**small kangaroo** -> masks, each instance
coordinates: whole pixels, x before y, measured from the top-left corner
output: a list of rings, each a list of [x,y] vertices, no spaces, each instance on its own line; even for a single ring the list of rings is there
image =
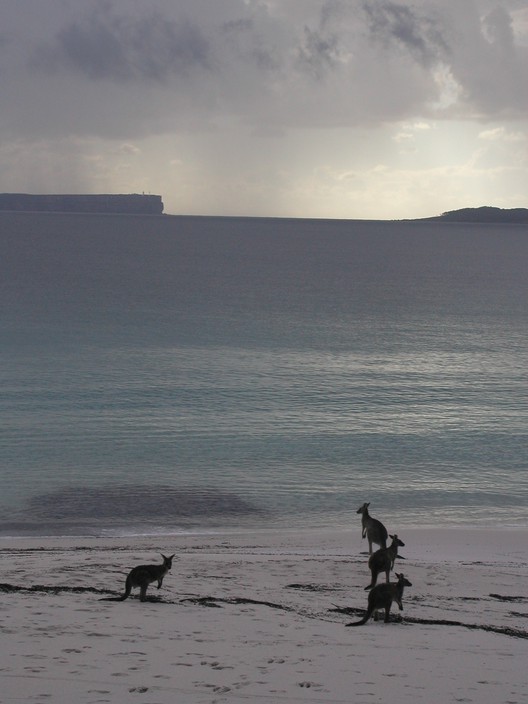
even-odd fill
[[[384,571],[386,575],[386,582],[389,583],[389,573],[394,567],[395,560],[398,555],[398,547],[405,545],[396,534],[388,536],[392,539],[392,543],[388,547],[379,549],[369,557],[368,565],[372,575],[371,584],[364,588],[367,590],[372,589],[376,584],[378,575]]]
[[[378,545],[382,548],[386,548],[386,544],[388,533],[384,525],[378,520],[371,517],[368,512],[369,503],[364,503],[356,512],[362,514],[362,538],[368,537],[367,538],[369,545],[369,554],[372,555],[372,544],[374,543]]]
[[[398,579],[397,583],[381,584],[376,586],[369,592],[368,599],[368,607],[365,616],[359,621],[346,624],[346,626],[357,626],[365,624],[374,613],[374,620],[377,620],[377,609],[385,609],[385,615],[384,622],[388,623],[391,606],[393,601],[397,603],[400,611],[403,610],[402,597],[405,586],[412,586],[409,580],[402,574],[395,574]]]
[[[146,599],[146,595],[149,584],[157,581],[157,589],[161,587],[164,577],[171,568],[174,554],[168,557],[162,554],[163,561],[161,565],[140,565],[133,568],[129,573],[126,579],[124,594],[119,597],[103,599],[111,601],[123,601],[127,599],[130,594],[133,587],[140,587],[140,601],[144,602]]]

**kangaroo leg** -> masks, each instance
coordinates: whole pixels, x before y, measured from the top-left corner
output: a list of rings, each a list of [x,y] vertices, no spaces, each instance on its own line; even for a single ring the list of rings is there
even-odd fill
[[[146,596],[148,585],[146,584],[142,584],[140,588],[140,601],[142,602],[146,601]]]
[[[375,586],[377,579],[377,574],[375,570],[371,569],[371,582],[368,586],[363,589],[366,591],[371,589]]]
[[[389,622],[390,606],[390,605],[386,607],[385,608],[385,615],[384,622],[387,623]]]

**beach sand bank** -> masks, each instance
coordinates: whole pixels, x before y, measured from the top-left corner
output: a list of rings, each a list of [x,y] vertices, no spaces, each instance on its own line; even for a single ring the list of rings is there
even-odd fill
[[[403,598],[402,622],[370,622],[358,628],[345,628],[365,611],[370,577],[365,546],[359,525],[350,531],[274,532],[192,535],[152,538],[77,539],[0,539],[0,702],[44,702],[170,704],[209,704],[236,701],[349,703],[376,702],[471,702],[489,704],[526,702],[528,676],[528,530],[408,529],[400,536],[406,544],[395,567],[412,581]],[[159,592],[153,584],[148,593],[151,600],[141,604],[136,595],[123,602],[100,601],[123,591],[126,574],[136,564],[161,562],[160,552],[177,556]]]

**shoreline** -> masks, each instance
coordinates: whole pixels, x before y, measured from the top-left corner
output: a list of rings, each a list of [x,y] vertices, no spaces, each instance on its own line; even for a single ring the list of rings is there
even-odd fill
[[[361,534],[361,525],[359,519],[347,527],[256,527],[208,528],[210,527],[169,530],[162,532],[137,532],[93,535],[85,534],[60,535],[60,534],[0,535],[0,551],[11,543],[41,543],[62,545],[67,544],[99,547],[108,542],[116,544],[123,543],[172,543],[200,538],[213,540],[228,539],[234,542],[247,540],[248,536],[252,536],[256,539],[272,541],[286,535],[293,536],[295,540],[318,542],[322,538],[329,538],[338,542],[342,539],[356,542],[357,534]],[[398,534],[407,536],[415,542],[418,536],[424,536],[418,543],[425,543],[429,537],[435,543],[442,543],[441,537],[447,538],[456,534],[471,536],[475,545],[487,544],[488,536],[498,536],[508,534],[528,539],[528,525],[518,525],[480,526],[476,524],[458,525],[453,524],[441,525],[408,525],[402,524],[397,526]],[[367,545],[366,540],[362,539],[363,549]]]
[[[255,532],[151,538],[0,539],[0,625],[3,702],[36,701],[43,697],[82,704],[137,702],[144,704],[168,704],[178,700],[198,704],[260,700],[268,703],[308,701],[334,703],[377,701],[407,702],[464,701],[485,704],[525,701],[525,659],[528,654],[528,529],[455,530],[447,528],[402,531],[404,546],[395,567],[413,582],[403,595],[403,622],[369,622],[360,628],[345,628],[366,610],[369,575],[365,542],[359,525],[345,531],[308,531]],[[128,600],[116,604],[100,599],[122,593],[126,575],[133,565],[162,562],[159,553],[177,554],[159,592],[152,584],[144,604],[137,599],[137,588]]]
[[[332,533],[336,534],[353,532],[361,522],[353,510],[350,522],[332,524],[318,523],[305,525],[288,522],[260,523],[249,522],[236,525],[219,525],[169,526],[151,526],[127,527],[123,525],[92,529],[71,526],[59,528],[55,530],[38,529],[17,531],[0,530],[0,541],[42,540],[82,541],[86,540],[93,541],[112,539],[121,540],[145,540],[177,539],[181,537],[198,535],[211,536],[225,535],[234,537],[249,534],[275,535],[284,533],[301,534],[323,534]],[[496,531],[507,532],[528,531],[528,524],[523,520],[502,523],[498,516],[493,526],[490,520],[486,523],[477,521],[465,522],[447,521],[441,524],[437,522],[409,523],[398,521],[386,512],[383,519],[390,532],[396,530],[400,533],[411,533],[437,531],[485,532]]]

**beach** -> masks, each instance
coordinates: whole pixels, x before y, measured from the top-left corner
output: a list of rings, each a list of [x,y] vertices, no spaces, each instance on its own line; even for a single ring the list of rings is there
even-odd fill
[[[0,540],[1,579],[0,590],[0,699],[1,703],[57,701],[81,704],[113,702],[213,704],[234,701],[289,702],[474,702],[480,704],[525,702],[528,643],[528,529],[406,529],[395,568],[413,583],[404,592],[402,613],[393,603],[391,623],[371,620],[359,628],[344,627],[365,613],[370,576],[366,543],[358,526],[346,531],[281,531],[118,538],[4,538]],[[104,601],[123,592],[127,572],[137,564],[161,563],[160,553],[175,555],[172,569],[159,590],[152,583],[145,603],[139,601],[137,588],[126,602]]]

